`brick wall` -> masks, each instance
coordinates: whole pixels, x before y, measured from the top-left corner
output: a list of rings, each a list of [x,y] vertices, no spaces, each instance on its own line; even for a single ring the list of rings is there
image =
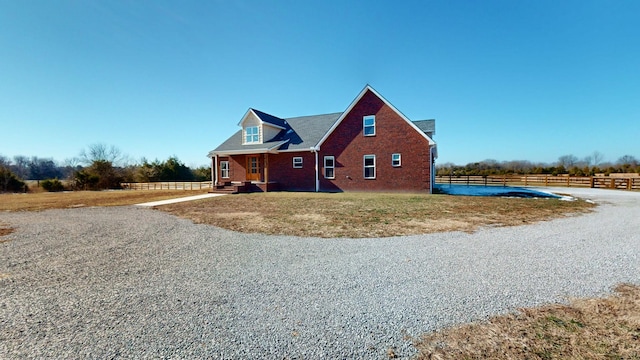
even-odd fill
[[[315,154],[309,151],[305,152],[270,154],[268,159],[269,163],[269,181],[273,181],[278,183],[278,188],[282,190],[303,191],[315,191]],[[302,168],[293,168],[293,157],[303,157],[303,164]]]
[[[246,177],[246,157],[243,155],[220,157],[218,159],[217,173],[218,171],[218,181],[221,183],[232,181],[245,181]],[[221,161],[229,161],[229,178],[222,178],[221,170],[219,165]]]
[[[431,155],[428,141],[372,92],[368,91],[353,108],[321,147],[319,162],[321,167],[320,180],[320,191],[429,191],[430,187]],[[376,179],[364,179],[363,155],[376,155]],[[326,154],[336,156],[335,180],[324,179],[323,158]],[[367,115],[376,115],[376,136],[363,136],[363,117]],[[392,153],[401,153],[401,167],[392,167]]]

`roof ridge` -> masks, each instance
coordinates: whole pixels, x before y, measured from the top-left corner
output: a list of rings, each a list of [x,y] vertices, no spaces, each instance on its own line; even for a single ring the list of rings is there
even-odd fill
[[[331,112],[333,113],[328,113],[309,115],[296,116],[285,118],[283,120],[296,119],[308,117],[313,117],[326,116],[331,115],[342,114],[342,112]]]
[[[255,115],[259,117],[261,121],[266,122],[279,127],[285,128],[287,127],[287,123],[285,119],[275,116],[259,110],[250,107],[250,111],[254,111]]]

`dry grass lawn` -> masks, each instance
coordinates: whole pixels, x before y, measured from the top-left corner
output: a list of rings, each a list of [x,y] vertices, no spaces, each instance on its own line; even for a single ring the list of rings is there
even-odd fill
[[[487,197],[474,197],[420,194],[326,193],[253,193],[213,198],[204,200],[166,205],[157,208],[200,223],[204,223],[239,232],[277,234],[311,237],[348,237],[352,238],[383,237],[450,231],[464,231],[471,232],[483,226],[508,226],[528,224],[591,210],[595,206],[584,201],[569,202],[552,199],[530,199]]]
[[[59,209],[96,206],[109,206],[130,205],[140,203],[194,195],[206,193],[206,190],[198,191],[167,190],[127,191],[119,190],[121,191],[87,191],[65,192],[52,193],[44,192],[20,194],[0,194],[0,211],[37,211],[49,209]]]
[[[530,309],[521,309],[519,313],[496,317],[482,323],[473,323],[423,336],[416,344],[419,351],[418,359],[591,359],[640,359],[640,287],[628,284],[617,286],[615,295],[601,299],[582,299],[572,301],[570,305],[554,305]]]

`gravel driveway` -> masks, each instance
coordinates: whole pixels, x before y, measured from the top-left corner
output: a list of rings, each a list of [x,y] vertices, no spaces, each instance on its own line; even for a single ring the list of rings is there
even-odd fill
[[[134,207],[89,208],[0,214],[0,221],[18,227],[14,234],[1,238],[0,249],[0,358],[115,358],[316,359],[320,358],[383,359],[391,347],[402,359],[414,355],[412,337],[446,326],[530,306],[562,301],[569,297],[603,295],[619,282],[640,283],[640,193],[563,188],[556,191],[591,198],[602,204],[595,213],[519,227],[489,228],[470,234],[460,232],[378,239],[320,239],[236,233],[179,219],[160,211]]]

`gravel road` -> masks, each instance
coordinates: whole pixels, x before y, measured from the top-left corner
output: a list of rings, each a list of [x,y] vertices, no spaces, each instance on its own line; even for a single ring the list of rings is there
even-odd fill
[[[556,191],[575,194],[602,203],[595,213],[526,226],[503,228],[487,228],[472,234],[458,232],[378,239],[326,239],[242,234],[195,224],[155,210],[136,207],[86,208],[38,212],[0,213],[0,221],[17,227],[17,232],[0,239],[0,335],[0,358],[117,358],[312,359],[385,359],[389,348],[403,359],[415,355],[412,338],[439,328],[517,309],[578,297],[603,295],[619,282],[640,283],[640,193],[563,188]]]

